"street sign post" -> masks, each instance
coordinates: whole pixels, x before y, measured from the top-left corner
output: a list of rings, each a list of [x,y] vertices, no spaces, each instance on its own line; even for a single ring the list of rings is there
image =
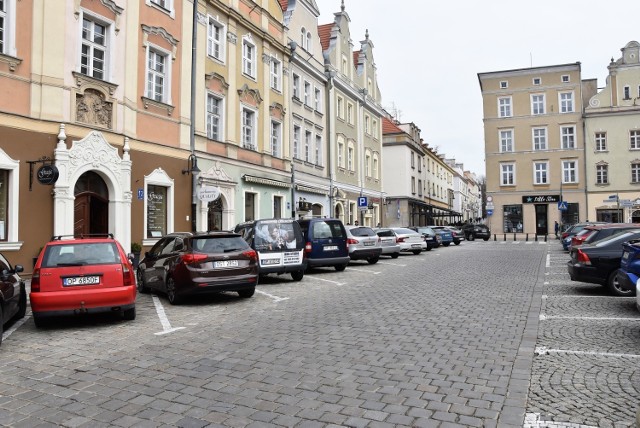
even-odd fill
[[[559,201],[558,204],[558,210],[563,211],[567,211],[568,209],[568,203],[565,201]]]
[[[493,209],[488,209],[486,210],[487,216],[491,216],[493,213]]]
[[[362,197],[358,197],[358,207],[360,210],[364,210],[368,209],[368,204],[367,197],[360,196]]]

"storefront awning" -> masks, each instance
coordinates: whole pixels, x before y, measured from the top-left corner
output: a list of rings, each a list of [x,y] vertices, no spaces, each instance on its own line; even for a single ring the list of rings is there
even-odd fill
[[[244,181],[254,183],[266,185],[275,187],[290,188],[292,183],[272,179],[254,176],[246,174],[242,176]]]
[[[328,195],[328,191],[320,188],[316,188],[308,186],[298,184],[297,186],[296,184],[296,190],[297,190],[305,192],[318,194],[327,196]]]

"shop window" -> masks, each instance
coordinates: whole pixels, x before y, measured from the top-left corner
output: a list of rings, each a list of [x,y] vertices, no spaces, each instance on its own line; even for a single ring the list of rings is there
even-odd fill
[[[19,197],[19,162],[12,159],[0,148],[0,250],[18,250],[22,244],[18,242],[18,228],[19,214],[18,209]]]
[[[145,240],[144,245],[151,245],[163,236],[174,231],[174,182],[163,169],[159,168],[154,171],[149,176],[145,176],[145,193],[144,218]]]
[[[523,213],[522,204],[516,205],[505,205],[503,208],[503,232],[508,233],[512,233],[521,232],[524,230],[523,219]]]

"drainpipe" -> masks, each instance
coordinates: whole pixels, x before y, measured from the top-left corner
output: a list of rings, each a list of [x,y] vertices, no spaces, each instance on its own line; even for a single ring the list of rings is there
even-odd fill
[[[190,157],[192,159],[192,165],[197,165],[195,150],[195,115],[196,85],[197,45],[197,12],[198,0],[193,0],[192,27],[192,50],[191,73],[191,95],[190,118]],[[192,231],[197,231],[197,174],[190,165],[191,170],[192,186],[191,217]]]

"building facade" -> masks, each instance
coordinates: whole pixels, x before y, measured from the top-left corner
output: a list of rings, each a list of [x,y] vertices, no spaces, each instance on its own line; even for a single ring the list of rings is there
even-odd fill
[[[584,100],[595,94],[595,80],[582,81],[580,63],[482,73],[478,74],[483,101],[488,223],[494,232],[521,232],[542,235],[554,232],[554,222],[569,223],[585,220],[587,214],[584,134],[582,117]]]

